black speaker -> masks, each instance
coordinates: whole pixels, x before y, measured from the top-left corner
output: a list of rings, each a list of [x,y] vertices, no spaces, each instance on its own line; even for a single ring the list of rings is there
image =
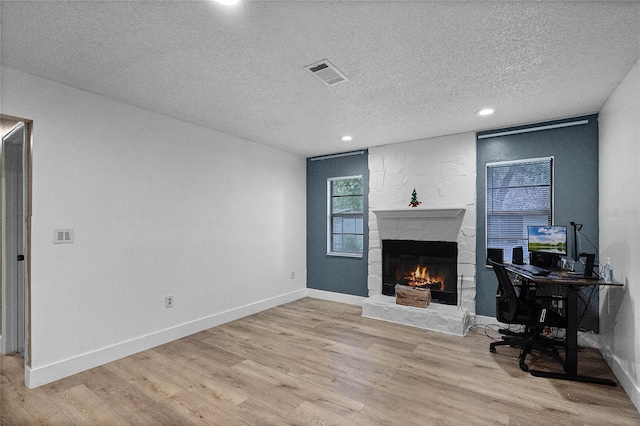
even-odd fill
[[[488,260],[491,260],[497,263],[504,263],[503,249],[501,248],[487,248],[487,264],[489,264]]]
[[[586,262],[585,264],[583,276],[588,279],[594,278],[598,278],[597,274],[594,275],[593,271],[595,264],[595,254],[582,253],[579,257],[586,257]]]
[[[516,265],[522,265],[524,264],[523,251],[523,247],[519,246],[517,246],[513,248],[512,253],[512,263]]]

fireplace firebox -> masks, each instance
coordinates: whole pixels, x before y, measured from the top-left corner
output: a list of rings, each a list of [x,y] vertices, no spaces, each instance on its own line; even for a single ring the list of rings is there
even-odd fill
[[[457,305],[457,263],[458,251],[456,242],[438,241],[389,240],[382,240],[382,294],[390,296],[395,296],[395,285],[400,284],[414,287],[430,288],[432,302],[453,305]]]

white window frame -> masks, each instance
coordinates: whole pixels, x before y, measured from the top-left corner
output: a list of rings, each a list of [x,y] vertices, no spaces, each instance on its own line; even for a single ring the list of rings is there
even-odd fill
[[[485,165],[485,175],[484,173],[485,183],[484,187],[485,195],[485,259],[487,256],[489,245],[489,213],[488,208],[489,204],[488,193],[488,187],[489,183],[487,179],[488,171],[490,167],[495,167],[509,165],[547,161],[550,161],[551,165],[550,188],[551,205],[550,212],[550,223],[540,224],[541,225],[553,225],[555,221],[555,163],[553,155],[548,157],[530,158],[526,159],[506,161],[487,163]],[[504,254],[504,261],[510,263],[513,253],[505,251]],[[526,258],[527,249],[526,245],[523,249]],[[487,268],[491,268],[491,266],[486,264]],[[489,262],[486,259],[485,263]],[[526,230],[522,229],[524,233]]]
[[[337,180],[360,179],[364,184],[362,175],[355,175],[351,176],[344,176],[328,178],[327,181],[327,255],[332,256],[362,258],[364,253],[336,252],[332,250],[332,237],[333,227],[332,204],[332,183]],[[365,226],[364,219],[364,211],[362,212],[363,228],[363,242],[364,240],[364,230]],[[364,186],[362,195],[363,199],[363,211],[364,209]]]

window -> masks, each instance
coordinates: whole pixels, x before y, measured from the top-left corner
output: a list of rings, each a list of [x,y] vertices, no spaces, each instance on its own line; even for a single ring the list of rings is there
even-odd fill
[[[509,263],[512,259],[512,249],[516,246],[523,246],[525,260],[529,256],[527,248],[527,226],[532,225],[551,225],[553,218],[553,157],[545,158],[486,164],[486,248],[500,248],[504,250],[504,261]]]
[[[361,257],[363,252],[363,193],[362,176],[353,176],[328,179],[328,253],[347,256],[356,256]]]

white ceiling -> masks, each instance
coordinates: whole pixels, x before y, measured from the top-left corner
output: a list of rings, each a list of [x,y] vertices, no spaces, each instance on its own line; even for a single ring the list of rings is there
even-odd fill
[[[420,1],[246,1],[230,9],[206,1],[47,1],[1,1],[1,64],[199,125],[306,156],[313,156],[455,133],[490,129],[598,112],[604,102],[640,56],[640,2]],[[328,88],[302,67],[327,58],[352,81]],[[479,117],[474,113],[487,105],[497,109],[492,117]],[[344,133],[354,136],[350,143],[338,140]]]

